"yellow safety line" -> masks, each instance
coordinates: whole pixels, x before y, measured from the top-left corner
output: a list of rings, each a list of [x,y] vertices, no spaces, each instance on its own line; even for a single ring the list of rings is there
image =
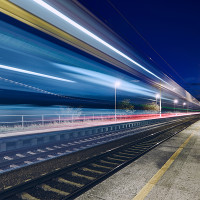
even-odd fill
[[[183,149],[188,143],[194,134],[193,132],[178,149],[169,159],[162,167],[149,181],[140,191],[133,199],[134,200],[143,200],[145,198],[155,185],[165,173],[172,164],[174,161],[176,159]]]
[[[25,192],[24,191],[21,195],[22,200],[41,200],[37,198],[36,198]]]

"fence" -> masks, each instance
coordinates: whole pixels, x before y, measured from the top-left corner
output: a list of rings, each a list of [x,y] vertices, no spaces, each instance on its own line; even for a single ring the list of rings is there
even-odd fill
[[[102,121],[115,121],[115,115],[112,113],[107,113],[105,114],[50,114],[30,115],[0,115],[0,127],[5,127],[3,128],[10,127],[14,127],[19,126],[23,128],[26,127],[34,125],[44,125],[53,124],[53,125],[57,124],[72,123],[82,122],[89,121],[87,122]],[[152,118],[158,118],[161,116],[158,114],[138,114],[134,115],[118,114],[116,118],[118,120],[116,121],[129,120],[138,120]],[[186,115],[186,113],[183,114],[179,113],[164,113],[163,112],[162,117],[168,117],[176,115]],[[187,113],[187,115],[189,114],[191,113]]]
[[[43,114],[41,115],[0,115],[0,126],[14,126],[19,125],[23,127],[28,126],[35,124],[46,125],[44,124],[57,123],[59,124],[64,123],[84,122],[86,121],[94,121],[105,120],[103,121],[110,120],[115,120],[115,116],[112,114],[81,114],[83,115],[77,114]],[[129,118],[128,117],[127,115],[117,115],[117,120]]]

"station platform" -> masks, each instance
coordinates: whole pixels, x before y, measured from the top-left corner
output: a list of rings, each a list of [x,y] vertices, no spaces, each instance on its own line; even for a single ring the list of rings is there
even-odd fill
[[[75,199],[79,200],[140,200],[144,199],[153,200],[191,200],[200,200],[200,127],[200,120],[189,127],[150,151],[140,158],[107,179],[82,195]]]

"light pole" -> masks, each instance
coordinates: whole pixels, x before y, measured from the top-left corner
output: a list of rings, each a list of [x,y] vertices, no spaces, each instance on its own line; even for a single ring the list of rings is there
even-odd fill
[[[174,114],[175,112],[175,104],[179,103],[178,102],[178,100],[176,98],[174,101]]]
[[[161,96],[158,94],[156,94],[156,106],[157,104],[157,99]]]
[[[186,104],[184,101],[183,106],[183,113],[184,111],[184,107]]]
[[[117,81],[115,83],[115,122],[117,118],[116,117],[116,107],[117,109],[116,100],[116,93],[117,87],[121,84],[119,83],[121,82]]]
[[[161,88],[160,91],[160,118],[161,116],[161,112],[162,108],[161,103]]]

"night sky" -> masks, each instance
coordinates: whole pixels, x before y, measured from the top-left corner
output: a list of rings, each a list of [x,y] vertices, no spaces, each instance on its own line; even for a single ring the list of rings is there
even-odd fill
[[[83,5],[116,33],[143,56],[148,59],[152,59],[153,64],[171,77],[194,96],[200,100],[200,11],[200,1],[190,1],[186,0],[178,1],[173,1],[155,0],[151,1],[147,0],[139,0],[135,1],[127,0],[79,0]]]

